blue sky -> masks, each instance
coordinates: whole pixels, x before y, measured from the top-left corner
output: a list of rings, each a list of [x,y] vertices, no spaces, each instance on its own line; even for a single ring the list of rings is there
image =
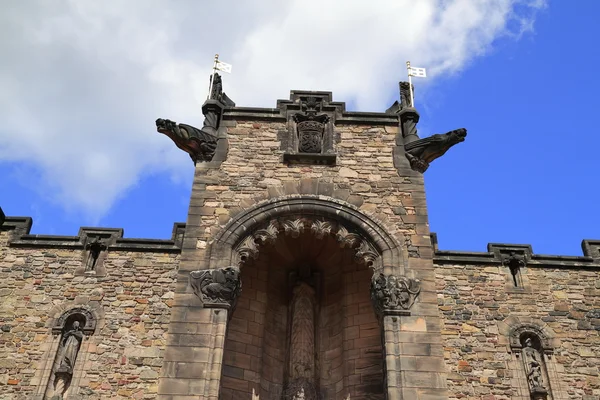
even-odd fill
[[[501,1],[474,3],[459,0],[439,3],[433,0],[415,5],[409,2],[382,15],[371,9],[367,20],[359,6],[321,11],[322,26],[330,26],[299,39],[293,34],[304,19],[294,1],[281,8],[250,7],[230,16],[232,28],[218,38],[202,36],[206,29],[183,33],[172,27],[186,26],[187,10],[148,10],[138,1],[135,19],[124,19],[123,3],[109,3],[100,10],[89,2],[58,15],[54,9],[40,7],[7,9],[3,26],[13,32],[13,39],[0,39],[0,48],[7,57],[0,67],[0,81],[6,89],[0,97],[0,115],[5,123],[0,132],[0,205],[7,215],[33,216],[33,233],[75,235],[81,226],[123,227],[127,237],[169,238],[173,222],[185,222],[193,172],[193,163],[166,138],[155,132],[154,119],[161,117],[201,126],[200,109],[213,53],[220,52],[222,60],[234,64],[233,74],[225,76],[225,90],[239,105],[272,107],[292,89],[332,90],[335,101],[346,101],[349,110],[382,111],[397,98],[397,81],[405,78],[404,60],[410,58],[415,66],[429,68],[429,78],[416,81],[416,104],[421,114],[420,136],[467,127],[468,139],[434,162],[425,175],[431,230],[438,234],[440,249],[484,251],[488,242],[531,243],[535,253],[579,255],[582,238],[600,239],[600,216],[595,207],[599,189],[594,173],[600,169],[595,120],[600,83],[595,74],[600,62],[595,40],[600,34],[595,18],[600,13],[600,4],[593,1],[567,2]],[[379,18],[388,32],[355,32],[357,27]],[[33,28],[25,21],[54,21]],[[263,63],[271,51],[280,57]],[[193,15],[224,10],[196,10]],[[156,25],[158,11],[164,23]],[[341,43],[333,51],[330,42]],[[282,38],[267,43],[264,38]],[[380,60],[375,66],[368,58]]]

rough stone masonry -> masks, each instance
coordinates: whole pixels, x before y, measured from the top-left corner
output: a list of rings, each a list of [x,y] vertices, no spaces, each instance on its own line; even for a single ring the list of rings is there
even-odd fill
[[[0,215],[0,399],[345,399],[555,399],[600,399],[600,284],[600,241],[583,240],[583,257],[536,255],[528,245],[490,244],[486,253],[441,251],[429,228],[422,172],[444,162],[436,160],[467,137],[465,128],[421,139],[417,132],[419,115],[406,99],[411,87],[401,83],[401,100],[382,113],[350,112],[328,92],[292,91],[289,100],[279,100],[274,108],[239,107],[223,93],[221,78],[216,75],[213,93],[202,109],[205,119],[202,129],[160,118],[156,128],[192,157],[195,170],[187,222],[175,224],[169,240],[129,239],[117,228],[81,228],[77,236],[30,235],[32,218]]]

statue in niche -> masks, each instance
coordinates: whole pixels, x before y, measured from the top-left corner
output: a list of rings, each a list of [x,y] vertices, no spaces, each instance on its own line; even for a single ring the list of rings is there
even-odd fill
[[[522,356],[526,374],[531,394],[536,398],[544,399],[547,392],[547,389],[544,383],[543,368],[543,356],[537,349],[533,347],[533,343],[531,338],[526,338],[524,342],[524,346],[522,350]],[[542,397],[536,397],[542,395]]]
[[[53,393],[49,398],[52,400],[62,400],[71,382],[76,361],[83,338],[83,333],[80,326],[80,322],[76,320],[72,322],[71,328],[65,329],[61,339],[56,361],[54,367],[54,378]]]
[[[317,399],[315,357],[315,319],[316,293],[314,288],[305,282],[299,282],[294,288],[293,292],[291,313],[292,317],[289,365],[288,374],[288,383],[284,398],[292,400],[313,400]]]
[[[202,129],[196,128],[190,125],[180,124],[170,120],[160,118],[156,120],[157,131],[164,134],[172,140],[176,146],[188,153],[194,162],[203,161],[211,161],[217,146],[217,132],[224,107],[234,107],[235,103],[222,91],[222,81],[219,74],[214,74],[214,83],[210,97],[202,107],[202,111],[205,117]]]

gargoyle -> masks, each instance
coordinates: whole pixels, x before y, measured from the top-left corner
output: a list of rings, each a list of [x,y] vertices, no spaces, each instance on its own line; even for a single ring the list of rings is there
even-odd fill
[[[217,122],[219,117],[217,113],[206,113],[203,129],[199,129],[189,125],[183,124],[177,124],[176,122],[166,119],[156,119],[157,131],[166,135],[174,142],[177,147],[188,153],[194,162],[212,160],[217,144]]]
[[[443,134],[435,134],[427,138],[416,140],[405,145],[405,153],[410,163],[412,169],[418,172],[422,173],[426,171],[432,161],[440,157],[446,153],[449,148],[465,140],[467,133],[466,129],[462,128]]]
[[[235,103],[222,91],[222,83],[220,75],[216,74],[210,97],[202,107],[202,111],[205,117],[202,129],[196,128],[190,125],[180,124],[170,120],[160,118],[156,120],[157,131],[166,135],[174,142],[176,146],[188,153],[194,162],[203,161],[211,161],[217,146],[217,132],[224,107],[234,107]]]

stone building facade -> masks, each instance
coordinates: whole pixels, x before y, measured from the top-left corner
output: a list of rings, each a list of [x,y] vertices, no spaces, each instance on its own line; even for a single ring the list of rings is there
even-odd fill
[[[486,253],[440,251],[429,229],[422,174],[432,162],[466,137],[465,129],[421,139],[417,132],[418,113],[410,105],[407,84],[401,84],[401,102],[380,113],[349,112],[327,92],[292,91],[289,100],[280,100],[274,109],[237,107],[222,91],[220,78],[203,110],[206,119],[201,129],[159,118],[156,127],[197,163],[186,224],[175,224],[170,240],[128,239],[120,229],[81,228],[77,237],[30,235],[31,218],[3,216],[0,239],[0,399],[149,399],[172,400],[211,399],[522,399],[600,399],[600,280],[600,241],[584,240],[582,257],[536,255],[527,245],[490,244]]]

